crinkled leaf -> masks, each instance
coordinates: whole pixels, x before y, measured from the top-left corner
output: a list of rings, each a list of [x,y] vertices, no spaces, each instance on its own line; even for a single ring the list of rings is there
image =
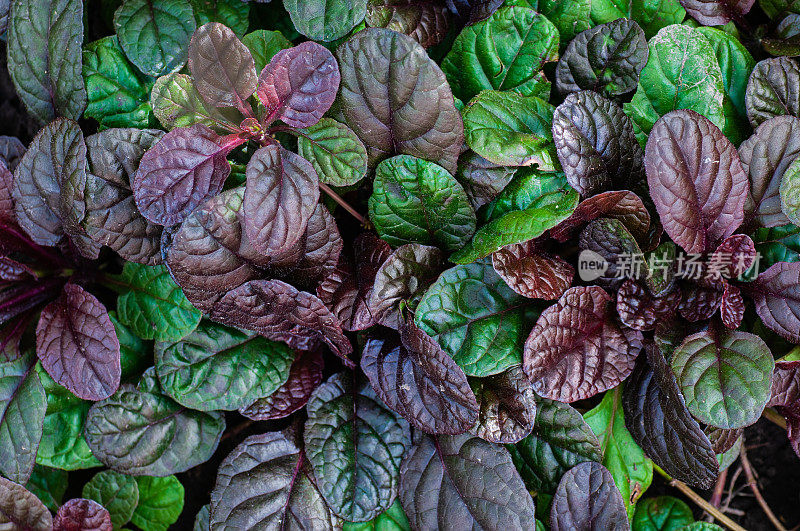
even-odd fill
[[[53,531],[53,519],[48,509],[37,497],[22,486],[0,476],[0,525],[7,526],[8,529],[30,529],[34,531]]]
[[[367,148],[371,168],[385,158],[402,153],[432,161],[454,174],[463,142],[463,127],[461,118],[455,106],[450,88],[440,68],[430,59],[422,46],[409,37],[386,29],[369,28],[358,33],[336,49],[342,76],[340,93],[341,111],[347,124],[359,137]]]
[[[365,21],[370,27],[382,27],[408,35],[427,48],[440,43],[447,35],[451,22],[451,18],[446,6],[441,3],[423,2],[416,0],[371,0],[367,6]]]
[[[244,141],[238,138],[220,137],[205,125],[198,124],[176,129],[168,133],[143,155],[132,184],[137,206],[144,217],[157,224],[169,226],[181,222],[197,207],[221,191],[224,182],[231,170],[226,158],[229,152]]]
[[[785,115],[800,116],[800,69],[796,61],[787,57],[777,57],[763,60],[757,63],[750,76],[746,91],[745,99],[747,114],[751,124],[755,127],[772,117]]]
[[[136,478],[137,485],[140,493],[139,502],[131,518],[131,523],[142,529],[157,531],[165,531],[178,520],[184,506],[184,488],[175,475],[164,477],[157,477],[141,476]]]
[[[723,324],[730,329],[735,329],[739,327],[743,319],[745,310],[745,302],[741,295],[741,290],[727,282],[724,283],[723,293],[720,305],[720,314]]]
[[[502,372],[512,366],[520,363],[522,346],[531,319],[529,301],[512,291],[497,274],[488,259],[470,264],[456,266],[443,272],[424,295],[415,312],[415,322],[422,330],[431,335],[469,376],[486,376]]]
[[[627,514],[621,494],[614,483],[613,477],[607,469],[598,463],[586,462],[577,465],[564,474],[554,495],[551,510],[551,526],[554,531],[561,531],[592,528],[614,530],[629,530]]]
[[[701,24],[707,26],[721,26],[733,20],[741,20],[743,16],[749,12],[756,0],[681,0],[681,5],[685,8],[687,13]]]
[[[8,70],[17,92],[27,108],[40,122],[49,122],[58,116],[74,119],[80,118],[86,106],[87,96],[81,72],[81,46],[83,39],[83,3],[77,0],[15,0],[11,6],[7,36]]]
[[[150,100],[155,115],[164,127],[169,130],[200,124],[210,127],[218,132],[228,131],[226,123],[239,123],[243,118],[237,110],[226,108],[218,109],[206,104],[196,89],[190,76],[178,73],[173,73],[158,78],[153,85]]]
[[[617,311],[621,321],[624,325],[637,330],[645,331],[654,330],[659,322],[668,321],[676,312],[681,300],[681,291],[673,290],[662,296],[654,296],[634,280],[629,279],[624,281],[617,292],[616,305]]]
[[[82,492],[83,498],[93,500],[103,506],[109,512],[111,522],[115,527],[119,528],[130,521],[132,515],[138,504],[139,498],[139,489],[135,478],[112,470],[104,470],[94,475],[90,481],[84,485]]]
[[[476,210],[491,201],[498,196],[514,176],[517,170],[512,167],[499,166],[472,152],[467,152],[460,158],[456,178],[463,186],[471,203]]]
[[[461,185],[443,168],[431,162],[406,155],[400,155],[379,163],[369,203],[369,216],[380,236],[392,245],[415,243],[438,246],[447,251],[461,249],[475,230],[475,213]]]
[[[198,27],[210,22],[218,22],[223,24],[230,28],[238,37],[243,37],[248,28],[250,5],[249,3],[236,0],[190,0]]]
[[[712,317],[721,304],[725,286],[705,287],[697,284],[693,284],[688,286],[684,286],[682,290],[682,297],[679,306],[679,311],[682,316],[689,321],[694,322],[706,320]]]
[[[271,395],[261,398],[241,409],[241,414],[253,420],[268,420],[286,417],[306,405],[312,393],[322,381],[323,360],[320,350],[297,352],[291,365],[288,380]]]
[[[794,343],[800,342],[800,263],[796,262],[791,263],[779,262],[760,274],[756,281],[747,286],[747,290],[754,300],[756,311],[765,325],[785,339]]]
[[[385,404],[401,415],[413,426],[427,433],[456,434],[468,431],[474,424],[478,417],[479,406],[464,373],[434,340],[411,323],[401,325],[401,341],[385,337],[373,337],[367,340],[361,358],[361,367],[375,391]]]
[[[511,289],[524,297],[552,300],[559,298],[571,285],[575,271],[571,265],[560,257],[541,250],[533,239],[529,241],[504,247],[492,254],[492,263],[495,270]]]
[[[67,489],[68,476],[67,472],[63,470],[36,465],[28,482],[24,487],[41,500],[51,511],[55,512],[61,504]]]
[[[607,267],[605,271],[597,271],[597,277],[595,281],[599,286],[610,289],[618,289],[626,277],[632,277],[637,278],[644,275],[643,266],[639,267],[632,262],[637,257],[641,257],[642,253],[635,239],[619,219],[600,218],[590,222],[581,233],[578,242],[581,253],[589,253],[592,257],[605,260]]]
[[[365,17],[368,0],[349,0],[345,2],[334,0],[283,0],[284,7],[288,11],[295,28],[302,34],[313,40],[329,42],[345,36]]]
[[[471,434],[451,436],[424,437],[417,443],[403,462],[401,471],[402,477],[400,492],[400,499],[414,529],[435,529],[450,525],[473,529],[488,528],[522,529],[534,522],[534,504],[507,451],[501,447],[487,442]]]
[[[92,406],[86,419],[85,434],[93,454],[110,468],[131,475],[152,475],[163,476],[184,471],[206,461],[216,449],[225,426],[224,418],[221,413],[210,413],[188,410],[163,395],[123,387],[115,395]],[[140,501],[143,495],[140,488]]]
[[[499,374],[483,378],[473,378],[470,383],[477,399],[480,410],[474,433],[483,439],[495,443],[517,443],[531,433],[536,415],[536,397],[533,387],[521,367],[515,366]]]
[[[586,223],[598,218],[610,218],[620,220],[631,234],[635,236],[638,241],[642,241],[646,238],[650,225],[650,215],[641,199],[635,193],[628,191],[610,191],[596,195],[581,201],[570,216],[550,231],[550,236],[563,243],[573,237],[575,232]]]
[[[201,312],[188,301],[179,287],[173,280],[165,266],[145,266],[127,262],[118,278],[122,285],[127,286],[119,297],[117,303],[117,309],[120,322],[129,327],[141,338],[162,341],[176,341],[186,336],[196,328],[201,318]]]
[[[368,158],[365,146],[354,132],[344,124],[329,118],[322,118],[319,122],[303,130],[298,138],[298,154],[312,164],[321,182],[336,186],[349,186],[357,183],[366,177]]]
[[[666,233],[690,254],[713,250],[717,242],[731,235],[742,222],[744,215],[743,211],[749,185],[736,149],[717,127],[706,118],[692,111],[681,110],[669,113],[657,122],[648,140],[645,155],[645,162],[651,195],[662,221]]]
[[[287,49],[292,46],[291,42],[286,39],[281,32],[260,29],[243,36],[242,41],[249,50],[254,60],[256,71],[261,72],[264,68],[280,50]]]
[[[595,90],[609,96],[617,96],[634,90],[638,84],[639,74],[647,62],[648,50],[644,32],[636,22],[625,18],[621,18],[614,21],[587,29],[571,40],[559,61],[556,71],[556,83],[559,91],[563,94],[585,90]]]
[[[656,531],[676,529],[684,529],[695,521],[693,513],[690,507],[680,499],[670,496],[659,496],[642,500],[639,504],[631,523],[633,529],[644,531]]]
[[[53,521],[53,529],[61,531],[112,531],[113,528],[109,512],[101,505],[95,501],[81,498],[76,498],[68,501],[59,508]]]
[[[184,406],[200,411],[235,410],[246,406],[261,398],[269,396],[288,380],[294,352],[284,344],[272,342],[262,337],[205,321],[201,323],[191,334],[176,343],[157,343],[155,350],[155,366],[163,392]]]
[[[553,136],[559,160],[570,185],[583,196],[590,196],[608,190],[633,189],[644,179],[643,152],[635,138],[632,123],[619,106],[592,91],[584,91],[570,95],[556,108],[553,118]]]
[[[674,478],[701,488],[712,488],[719,473],[719,465],[708,438],[696,420],[691,416],[674,376],[664,356],[658,348],[651,346],[646,349],[648,356],[641,356],[632,375],[626,383],[623,398],[623,404],[626,427],[647,456]]]
[[[557,167],[557,159],[553,142],[551,127],[554,108],[548,103],[536,97],[524,97],[512,92],[484,91],[470,102],[463,115],[466,142],[472,150],[493,163],[504,166],[529,166],[535,164],[543,171],[554,171]]]
[[[583,419],[578,411],[564,403],[542,398],[537,400],[536,418],[532,433],[514,446],[508,446],[515,464],[525,482],[528,489],[550,494],[554,493],[563,474],[579,463],[587,461],[601,461],[603,455],[598,439]]]
[[[297,443],[291,433],[279,432],[270,432],[248,437],[227,456],[220,466],[215,487],[211,494],[210,525],[212,529],[250,529],[258,527],[286,529],[290,528],[328,530],[334,530],[338,520],[329,510],[302,446]]]
[[[307,407],[308,419],[305,424],[304,439],[308,458],[322,494],[333,512],[349,521],[363,521],[371,519],[387,509],[396,498],[400,480],[400,462],[410,443],[408,424],[380,402],[370,384],[355,384],[355,375],[339,373],[334,375],[314,392]]]
[[[190,39],[196,27],[193,11],[189,0],[125,0],[114,14],[114,24],[120,44],[130,61],[146,74],[154,77],[174,72],[184,66],[187,60],[187,49]]]
[[[556,61],[558,57],[559,34],[555,26],[544,16],[531,9],[520,7],[506,7],[496,11],[487,19],[464,29],[457,37],[450,51],[442,63],[442,69],[445,73],[456,97],[466,102],[484,90],[514,91],[525,96],[535,96],[545,99],[549,96],[550,84],[541,69],[546,63]]]

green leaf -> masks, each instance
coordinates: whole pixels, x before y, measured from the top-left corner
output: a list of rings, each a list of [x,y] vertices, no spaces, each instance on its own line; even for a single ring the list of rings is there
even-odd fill
[[[578,34],[592,26],[591,14],[592,0],[541,0],[539,3],[539,11],[553,23],[560,33],[560,39],[564,46]]]
[[[153,363],[151,352],[142,340],[117,320],[115,312],[110,312],[109,316],[113,325],[120,344],[121,381],[124,382],[133,376],[142,372]]]
[[[156,343],[156,369],[163,392],[184,406],[201,411],[234,410],[245,407],[259,399],[269,396],[288,380],[290,368],[294,357],[294,351],[283,343],[273,342],[251,332],[244,332],[208,321],[203,321],[193,333],[176,343]]]
[[[284,7],[288,11],[295,28],[302,34],[312,40],[330,42],[345,36],[358,24],[364,19],[368,0],[283,0]]]
[[[396,246],[411,243],[439,246],[446,250],[460,249],[472,235],[475,229],[475,213],[462,187],[448,171],[436,164],[407,155],[399,155],[380,163],[376,170],[372,196],[369,200],[369,216],[379,235],[391,245]]]
[[[513,460],[528,489],[548,494],[554,493],[563,474],[579,463],[587,461],[601,462],[602,454],[598,440],[579,412],[567,404],[543,398],[537,400],[537,412],[533,430],[531,434],[515,445],[507,445]]]
[[[596,407],[584,414],[584,419],[598,438],[603,458],[602,463],[610,472],[623,497],[629,518],[633,516],[638,500],[651,484],[653,477],[653,465],[651,460],[646,457],[625,426],[624,414],[621,403],[621,386],[605,393],[603,399]]]
[[[291,43],[281,32],[261,29],[247,34],[242,39],[243,44],[249,49],[254,60],[256,71],[260,73],[267,64],[271,61],[272,57],[280,51],[292,47]]]
[[[542,171],[553,171],[559,168],[551,131],[554,106],[536,97],[524,97],[512,92],[484,91],[471,101],[463,113],[465,140],[471,149],[489,161],[502,166],[528,166],[537,164]]]
[[[532,208],[540,208],[550,204],[556,204],[564,200],[567,196],[572,195],[572,189],[568,184],[564,173],[560,172],[554,173],[541,172],[535,169],[525,168],[517,171],[510,182],[505,186],[495,199],[479,210],[478,215],[478,221],[485,223],[497,219],[510,212]]]
[[[129,327],[142,339],[165,341],[177,341],[189,334],[197,327],[201,319],[201,312],[189,303],[179,286],[174,282],[165,266],[146,266],[126,261],[122,274],[115,279],[127,287],[118,298],[117,311],[120,322]]]
[[[778,262],[795,262],[800,261],[800,227],[790,224],[771,228],[759,228],[753,233],[752,238],[761,257],[759,268],[763,270]]]
[[[203,124],[219,132],[226,130],[222,124],[225,120],[224,112],[233,113],[227,109],[219,110],[208,107],[194,86],[191,77],[185,74],[170,74],[158,78],[153,86],[150,98],[150,102],[154,114],[166,129],[170,130],[180,127],[186,127],[196,124]]]
[[[370,521],[359,523],[345,522],[343,526],[343,531],[411,531],[410,523],[398,498],[387,510]]]
[[[141,476],[136,478],[139,492],[139,501],[131,519],[131,523],[146,531],[166,531],[171,524],[175,523],[183,510],[184,502],[184,488],[175,475],[165,477],[159,477]]]
[[[121,47],[131,62],[145,74],[155,77],[178,71],[187,62],[189,41],[196,27],[193,9],[188,0],[125,0],[114,16],[114,23]]]
[[[686,400],[687,409],[701,422],[725,429],[743,428],[756,422],[760,417],[770,397],[771,381],[774,365],[774,358],[764,341],[757,336],[746,332],[711,329],[687,336],[674,352],[670,362],[678,384]]]
[[[47,404],[45,392],[34,368],[35,356],[30,352],[17,359],[0,363],[0,471],[6,477],[17,483],[23,484],[27,482],[35,465],[36,454],[42,435],[43,425]]]
[[[780,187],[781,209],[793,224],[800,225],[800,159],[797,159],[789,165],[782,177]]]
[[[506,7],[498,10],[487,19],[465,28],[454,41],[452,48],[442,63],[442,68],[456,97],[464,101],[470,100],[484,90],[514,91],[525,96],[535,96],[548,100],[551,85],[542,71],[543,64],[558,60],[559,35],[556,28],[548,19],[531,9],[520,7]]]
[[[662,28],[672,24],[679,24],[685,19],[686,13],[679,0],[591,0],[591,18],[597,24],[610,22],[619,18],[630,18],[639,24],[645,32],[647,38],[649,39],[656,35]]]
[[[320,490],[334,513],[349,521],[359,522],[370,520],[388,509],[397,496],[400,479],[399,468],[404,454],[411,444],[408,423],[383,404],[367,381],[359,386],[354,381],[355,373],[337,373],[314,392],[307,406],[308,417],[304,433],[305,449]]]
[[[785,13],[800,13],[800,0],[758,0],[759,5],[767,15],[769,18],[773,19]]]
[[[725,127],[722,132],[737,146],[750,135],[751,130],[745,104],[745,94],[750,74],[755,66],[755,61],[749,51],[734,37],[729,34],[717,29],[709,27],[701,27],[696,29],[707,38],[713,47],[722,75],[724,93],[723,108],[725,119]]]
[[[679,499],[671,496],[661,496],[642,500],[636,509],[631,525],[632,531],[675,531],[694,522],[692,510],[686,503]]]
[[[330,118],[324,117],[317,123],[300,131],[298,138],[298,153],[312,164],[321,182],[335,186],[349,186],[357,183],[365,177],[367,170],[368,158],[366,148],[356,134],[344,124]]]
[[[83,51],[83,76],[85,80],[88,99],[88,105],[84,113],[86,117],[97,119],[101,128],[124,127],[148,128],[156,125],[150,102],[150,92],[154,80],[138,72],[123,53],[116,36],[109,36],[86,45]]]
[[[684,25],[673,25],[662,29],[649,42],[649,59],[640,74],[638,89],[630,102],[624,105],[625,112],[632,119],[637,138],[642,146],[656,120],[668,112],[678,109],[689,109],[707,117],[721,130],[726,126],[723,105],[725,95],[722,74],[711,43],[701,32]]]
[[[17,93],[29,111],[41,122],[49,122],[58,116],[75,119],[79,119],[86,106],[86,92],[81,74],[81,46],[84,34],[83,21],[83,2],[79,0],[14,0],[11,4],[8,29],[6,34],[7,42],[8,69]]]
[[[184,471],[208,460],[216,449],[225,427],[225,421],[221,413],[210,413],[188,410],[164,395],[136,390],[126,385],[109,398],[94,404],[86,417],[85,435],[93,453],[105,464],[121,472],[133,475],[156,475],[163,476]]]
[[[415,322],[422,330],[431,335],[469,376],[487,376],[502,372],[514,365],[520,364],[522,348],[535,316],[531,309],[529,300],[522,297],[509,288],[493,269],[489,259],[466,265],[460,265],[445,271],[427,291],[418,305],[415,315]]]
[[[110,514],[112,523],[115,529],[119,528],[130,521],[139,501],[139,490],[136,478],[111,470],[105,470],[98,473],[83,487],[82,498],[93,500],[101,504]]]
[[[65,388],[54,381],[38,363],[36,369],[47,397],[47,408],[43,426],[43,432],[36,459],[36,464],[67,470],[85,469],[103,465],[93,455],[83,435],[84,424],[91,402],[78,398]]]
[[[67,489],[68,483],[68,473],[62,470],[38,465],[36,465],[25,487],[36,496],[53,512],[57,511],[62,501]]]
[[[238,0],[190,0],[193,9],[197,27],[199,27],[209,22],[218,22],[228,26],[240,39],[246,33],[248,28],[250,7],[249,3]]]

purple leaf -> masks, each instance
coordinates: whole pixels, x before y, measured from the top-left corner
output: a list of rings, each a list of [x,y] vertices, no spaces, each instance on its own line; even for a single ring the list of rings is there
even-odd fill
[[[53,531],[113,531],[110,513],[101,505],[93,500],[78,498],[69,500],[59,508],[53,523]]]
[[[551,530],[558,531],[586,530],[590,529],[622,531],[630,529],[628,517],[622,496],[610,472],[599,463],[588,461],[577,465],[563,475],[553,498],[550,516]]]
[[[741,23],[743,15],[748,14],[756,0],[680,0],[681,5],[686,9],[687,13],[701,24],[705,26],[717,26],[724,25],[733,20]]]
[[[501,444],[517,443],[529,435],[533,429],[537,413],[536,402],[537,398],[532,385],[520,366],[513,366],[502,373],[482,378],[472,378],[471,384],[480,408],[478,419],[473,432],[486,441]]]
[[[492,254],[492,263],[495,270],[511,289],[524,297],[553,300],[558,298],[571,286],[575,271],[571,265],[559,257],[540,250],[535,240],[531,240],[527,242],[507,246]]]
[[[312,41],[308,41],[292,48],[279,51],[262,71],[258,81],[257,96],[266,108],[265,124],[279,119],[290,126],[300,128],[312,126],[318,122],[332,104],[338,91],[340,80],[339,68],[333,55],[327,48]]]
[[[120,361],[120,345],[113,325],[104,306],[92,295],[76,284],[69,283],[64,286],[62,295],[43,309],[36,332],[37,339],[36,352],[44,368],[53,379],[80,398],[97,401],[109,397],[119,388],[121,374]]]
[[[16,222],[14,200],[12,195],[13,191],[13,174],[2,160],[0,160],[0,218],[10,221]]]
[[[196,208],[221,191],[223,184],[231,170],[226,158],[230,151],[245,141],[235,136],[220,137],[205,125],[196,124],[189,127],[175,129],[167,134],[143,155],[133,182],[133,189],[137,207],[143,216],[153,223],[169,226],[182,222]]]
[[[800,401],[800,361],[776,361],[772,380],[771,395],[769,402],[767,404],[768,407],[781,406],[787,406],[795,402]]]
[[[749,236],[742,234],[735,234],[725,239],[714,252],[710,258],[709,265],[714,264],[723,278],[734,278],[744,274],[755,262],[757,255],[755,244]]]
[[[800,263],[796,262],[792,263],[780,262],[770,267],[745,288],[754,300],[757,313],[766,326],[788,341],[795,343],[800,343]]]
[[[740,289],[725,281],[724,286],[723,294],[721,299],[720,310],[722,321],[727,328],[732,329],[737,329],[743,320],[745,309],[745,305]]]
[[[700,253],[713,250],[718,243],[732,234],[742,222],[744,205],[749,186],[735,147],[710,120],[691,110],[676,110],[668,113],[656,122],[649,136],[645,152],[645,162],[651,195],[668,236],[689,253]]]
[[[675,313],[681,300],[681,294],[679,290],[674,290],[660,297],[655,297],[634,281],[629,279],[622,284],[618,292],[616,301],[618,314],[623,324],[634,329],[644,331],[654,330],[659,322],[668,321]]]
[[[682,289],[682,296],[679,308],[679,314],[689,321],[694,322],[703,321],[711,318],[720,306],[722,302],[723,290],[718,287],[706,287],[696,284],[692,284]]]
[[[618,385],[633,371],[637,356],[642,347],[642,332],[623,328],[613,321],[613,315],[609,309],[610,296],[600,287],[572,287],[564,293],[557,303],[542,312],[525,344],[523,355],[523,368],[532,382],[535,390],[540,396],[565,402],[571,402],[590,397]]]
[[[571,216],[550,231],[550,236],[563,243],[571,239],[574,235],[584,224],[601,217],[616,219],[620,220],[638,241],[643,241],[647,236],[650,225],[650,216],[642,201],[635,193],[623,190],[606,192],[593,196],[582,201],[576,208]]]

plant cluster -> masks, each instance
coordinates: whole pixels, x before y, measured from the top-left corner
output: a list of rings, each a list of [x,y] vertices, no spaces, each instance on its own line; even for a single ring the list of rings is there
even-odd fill
[[[7,42],[8,70],[22,103],[44,125],[27,147],[13,136],[0,141],[0,524],[23,529],[110,530],[132,525],[147,531],[194,524],[196,529],[713,529],[677,497],[644,497],[655,471],[693,487],[711,489],[743,449],[743,433],[768,411],[785,419],[789,442],[800,456],[800,227],[800,63],[800,4],[785,0],[498,0],[287,0],[258,5],[232,0],[110,0],[86,20],[83,0],[13,0],[0,20]],[[194,512],[183,516],[185,478],[208,478]],[[208,462],[226,438],[232,441],[218,467]],[[83,42],[104,28],[114,35]]]

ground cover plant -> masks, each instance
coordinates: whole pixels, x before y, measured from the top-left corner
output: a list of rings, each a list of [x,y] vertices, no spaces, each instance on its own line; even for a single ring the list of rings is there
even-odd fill
[[[272,0],[13,0],[0,4],[6,75],[17,96],[5,103],[36,126],[0,139],[0,524],[9,529],[105,530],[118,529],[697,529],[788,528],[796,524],[761,495],[751,440],[795,452],[792,462],[773,462],[796,494],[800,425],[800,62],[800,4],[787,0]]]

